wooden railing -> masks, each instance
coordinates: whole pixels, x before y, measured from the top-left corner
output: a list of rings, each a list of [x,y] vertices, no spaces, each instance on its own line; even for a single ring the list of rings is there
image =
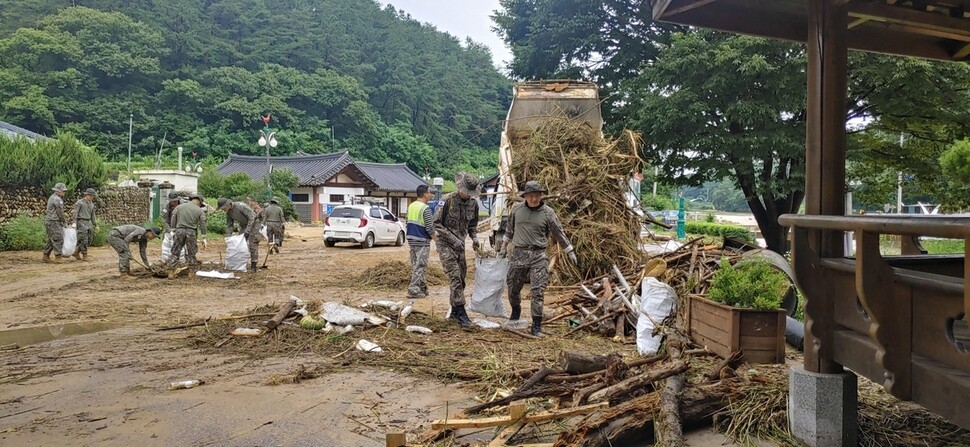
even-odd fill
[[[796,279],[806,298],[806,330],[810,336],[806,345],[806,368],[819,372],[835,372],[831,365],[844,366],[881,384],[897,398],[914,401],[962,426],[970,428],[970,412],[965,409],[970,399],[970,341],[965,346],[961,339],[966,336],[965,316],[970,315],[969,264],[965,262],[970,243],[970,218],[934,217],[895,217],[790,215],[779,218],[781,224],[792,228],[792,264]],[[882,234],[935,237],[965,240],[964,256],[883,256],[878,243]],[[841,240],[842,232],[853,232],[857,242],[855,258],[840,256],[831,242]]]

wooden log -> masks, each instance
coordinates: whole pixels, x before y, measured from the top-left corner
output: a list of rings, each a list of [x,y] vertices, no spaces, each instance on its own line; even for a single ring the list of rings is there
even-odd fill
[[[657,369],[649,371],[620,382],[598,391],[589,396],[589,401],[597,401],[605,399],[611,399],[631,392],[644,387],[651,383],[685,372],[688,367],[686,363],[678,360],[663,366]]]
[[[562,351],[560,355],[560,366],[563,371],[573,374],[583,374],[603,370],[607,368],[610,357],[606,356],[596,355],[570,351]]]
[[[296,307],[296,303],[294,301],[290,300],[281,305],[280,310],[269,320],[265,324],[268,329],[271,330],[275,329]]]
[[[644,445],[650,442],[654,415],[661,401],[657,392],[635,398],[607,410],[592,414],[569,430],[561,433],[554,446],[559,447],[605,447],[619,445]],[[683,391],[680,412],[681,419],[692,426],[711,420],[711,415],[718,413],[728,406],[728,387],[721,384],[716,386],[698,387],[689,387]]]
[[[555,371],[543,365],[539,369],[533,376],[525,382],[509,396],[493,401],[480,404],[469,408],[465,410],[465,414],[474,414],[486,409],[507,404],[514,401],[529,397],[533,397],[531,390],[535,385],[541,381],[547,376]]]
[[[707,376],[707,380],[710,382],[714,382],[720,379],[722,370],[729,368],[735,368],[739,365],[740,361],[743,356],[743,352],[740,350],[734,352],[715,367]]]

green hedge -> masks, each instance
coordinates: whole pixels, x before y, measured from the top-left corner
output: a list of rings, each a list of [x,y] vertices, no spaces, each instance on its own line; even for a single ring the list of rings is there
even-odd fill
[[[46,244],[46,231],[43,217],[32,217],[20,214],[0,226],[0,251],[18,251],[25,250],[32,251],[43,250]],[[107,234],[115,225],[110,223],[100,222],[98,230],[92,238],[91,247],[98,247],[106,245]]]
[[[691,234],[697,234],[720,237],[737,237],[746,240],[750,242],[754,242],[754,234],[746,228],[741,226],[736,225],[706,222],[685,222],[685,232]]]
[[[0,138],[0,186],[20,187],[25,186],[40,186],[46,191],[59,182],[64,182],[69,190],[83,189],[100,186],[107,178],[106,171],[102,158],[92,148],[88,147],[69,135],[59,134],[56,139],[32,142],[24,138]]]
[[[727,259],[722,259],[719,270],[715,274],[712,280],[709,296],[711,300],[739,308],[767,310],[780,309],[783,299],[790,285],[786,275],[774,269],[771,264],[763,260],[747,260],[736,266],[732,266]]]

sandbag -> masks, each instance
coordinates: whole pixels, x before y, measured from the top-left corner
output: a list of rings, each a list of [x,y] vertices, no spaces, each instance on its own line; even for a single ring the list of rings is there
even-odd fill
[[[503,295],[510,262],[505,258],[477,258],[473,291],[471,299],[467,309],[487,316],[498,317],[506,317]]]
[[[246,271],[250,256],[247,242],[242,234],[225,237],[226,251],[225,268],[231,271]]]
[[[174,232],[169,231],[171,232],[165,233],[162,243],[162,249],[161,258],[163,262],[167,262],[171,255],[172,248],[174,244]],[[185,247],[179,255],[179,260],[185,262]]]
[[[69,256],[73,255],[76,249],[77,245],[77,232],[76,228],[70,227],[65,227],[63,231],[63,239],[62,256]]]
[[[646,277],[642,283],[637,326],[637,348],[639,353],[646,356],[658,354],[663,338],[660,334],[654,335],[654,329],[676,311],[677,296],[675,290],[668,285],[652,277]]]

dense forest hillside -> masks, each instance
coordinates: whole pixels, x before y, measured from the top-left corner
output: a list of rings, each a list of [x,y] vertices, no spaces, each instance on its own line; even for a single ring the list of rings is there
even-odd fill
[[[485,46],[460,40],[373,0],[4,0],[0,13],[0,119],[43,133],[68,130],[112,159],[127,153],[129,114],[134,116],[134,153],[152,156],[165,137],[167,148],[179,145],[204,157],[220,159],[227,153],[260,153],[256,143],[261,113],[272,113],[280,144],[273,153],[349,151],[356,156],[373,161],[406,162],[416,169],[444,173],[460,168],[487,171],[494,166],[502,119],[510,101],[511,81],[496,69]]]

